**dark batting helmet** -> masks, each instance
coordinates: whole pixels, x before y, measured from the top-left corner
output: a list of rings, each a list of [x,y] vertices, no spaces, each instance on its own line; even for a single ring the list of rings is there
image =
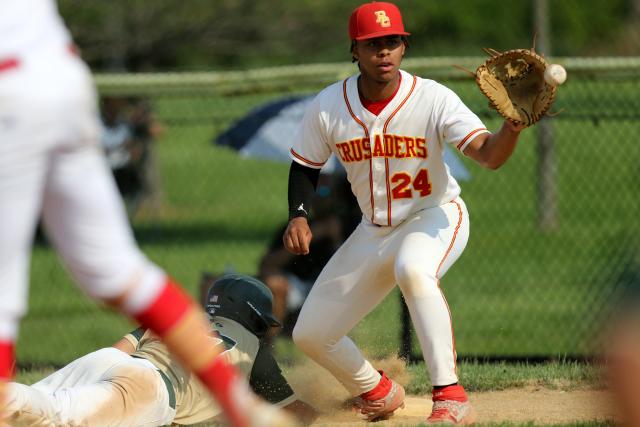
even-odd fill
[[[206,310],[209,315],[224,317],[236,321],[259,337],[263,337],[271,326],[281,326],[280,322],[275,318],[272,312],[273,297],[268,287],[260,281],[250,276],[235,274],[226,274],[214,282],[208,290],[206,301]]]

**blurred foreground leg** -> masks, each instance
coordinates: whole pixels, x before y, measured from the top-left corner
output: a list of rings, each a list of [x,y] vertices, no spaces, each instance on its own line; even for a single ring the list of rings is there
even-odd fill
[[[622,420],[625,426],[640,427],[640,325],[636,322],[629,321],[616,324],[611,336],[611,342],[608,350],[607,361],[607,371],[615,400],[621,411]]]
[[[239,427],[252,426],[258,412],[262,407],[246,382],[233,367],[216,357],[222,350],[211,337],[211,329],[204,311],[175,283],[168,279],[166,273],[147,259],[137,246],[116,187],[103,159],[94,146],[74,146],[74,148],[56,154],[51,163],[51,171],[46,186],[44,205],[44,221],[53,244],[76,280],[89,295],[109,303],[135,319],[140,325],[155,332],[185,367],[195,373],[219,404],[230,424]]]

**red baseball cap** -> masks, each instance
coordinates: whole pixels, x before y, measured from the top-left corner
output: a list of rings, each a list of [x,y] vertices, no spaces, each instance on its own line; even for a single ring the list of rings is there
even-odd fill
[[[355,9],[352,13],[349,20],[349,35],[351,40],[363,40],[391,35],[407,35],[411,34],[405,31],[400,10],[394,4],[386,2],[377,2],[373,2],[364,4]]]

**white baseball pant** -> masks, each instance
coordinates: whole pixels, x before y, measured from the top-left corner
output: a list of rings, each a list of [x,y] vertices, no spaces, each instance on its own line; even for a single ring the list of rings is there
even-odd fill
[[[79,58],[67,51],[57,51],[22,57],[18,67],[0,73],[0,237],[0,341],[14,341],[17,335],[17,321],[26,311],[29,261],[33,237],[38,218],[42,216],[49,237],[73,276],[89,295],[99,298],[111,298],[122,295],[134,283],[140,283],[138,295],[126,308],[131,312],[149,302],[161,289],[165,279],[164,273],[150,263],[138,249],[133,238],[123,205],[99,143],[99,124],[95,91],[89,70]]]
[[[346,335],[352,328],[381,302],[397,283],[405,297],[433,385],[447,385],[457,382],[456,361],[452,323],[448,305],[439,285],[440,279],[463,252],[469,236],[469,223],[467,209],[462,199],[458,198],[448,204],[417,212],[397,227],[380,227],[363,221],[332,258],[322,271],[304,304],[293,332],[293,339],[306,354],[331,372],[354,396],[372,390],[380,380],[380,375],[363,356],[352,340]]]
[[[134,358],[116,348],[106,348],[88,354],[76,360],[42,380],[30,386],[17,383],[9,383],[7,405],[10,425],[17,426],[159,426],[171,424],[175,416],[175,400],[172,408],[167,385],[156,368],[147,360]]]

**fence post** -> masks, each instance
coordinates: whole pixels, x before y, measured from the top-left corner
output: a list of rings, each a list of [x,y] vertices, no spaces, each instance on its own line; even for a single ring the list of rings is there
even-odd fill
[[[538,156],[537,173],[537,221],[539,229],[543,231],[551,231],[557,227],[558,221],[557,216],[556,165],[554,141],[554,130],[551,120],[544,118],[536,124],[537,136],[537,152]],[[551,55],[551,48],[549,28],[548,0],[534,0],[534,30],[537,34],[536,45],[536,50],[547,57]]]

